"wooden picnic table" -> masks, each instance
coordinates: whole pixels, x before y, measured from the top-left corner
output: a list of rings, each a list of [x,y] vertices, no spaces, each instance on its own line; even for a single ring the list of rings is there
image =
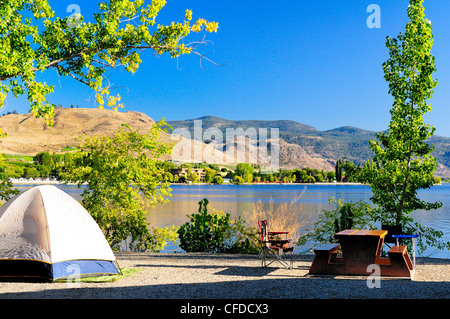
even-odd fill
[[[345,275],[369,275],[373,272],[368,270],[369,265],[379,265],[382,276],[389,276],[412,277],[414,267],[407,252],[406,246],[394,246],[388,253],[388,257],[382,257],[381,254],[384,242],[384,238],[388,232],[385,230],[368,230],[348,229],[337,233],[334,236],[338,243],[322,245],[314,250],[315,258],[310,269],[310,273],[314,274]],[[342,257],[338,257],[338,252],[339,248],[342,252]]]
[[[367,274],[367,267],[372,264],[378,264],[386,262],[381,257],[381,253],[385,235],[387,234],[387,230],[345,230],[335,234],[335,237],[341,245],[342,253],[344,260],[346,274]]]

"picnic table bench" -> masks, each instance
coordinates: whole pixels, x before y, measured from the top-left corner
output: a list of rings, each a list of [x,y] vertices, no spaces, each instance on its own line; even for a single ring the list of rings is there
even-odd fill
[[[334,267],[334,264],[338,262],[338,256],[337,258],[338,251],[340,247],[340,244],[335,244],[331,243],[329,244],[325,244],[318,247],[314,249],[315,257],[313,264],[311,265],[310,272],[316,274],[332,272],[332,268]]]
[[[412,263],[408,254],[406,246],[397,245],[388,251],[388,257],[382,257],[381,254],[384,238],[387,234],[387,230],[368,230],[349,229],[336,233],[334,237],[339,242],[334,244],[327,244],[314,249],[315,258],[310,268],[310,274],[341,275],[369,275],[373,273],[368,271],[368,266],[374,264],[380,266],[381,276],[412,277],[416,265]],[[337,256],[339,248],[342,252],[342,257]]]

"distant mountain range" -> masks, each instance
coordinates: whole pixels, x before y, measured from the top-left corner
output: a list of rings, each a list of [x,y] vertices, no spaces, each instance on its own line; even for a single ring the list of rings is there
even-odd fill
[[[190,135],[191,139],[181,139],[191,146],[190,152],[184,152],[181,157],[172,155],[165,158],[186,162],[197,161],[193,154],[195,149],[208,150],[202,160],[208,163],[221,163],[224,158],[224,153],[231,144],[218,141],[194,140],[194,120],[201,120],[203,131],[212,128],[220,129],[226,137],[226,129],[239,129],[247,130],[253,128],[257,130],[266,128],[269,133],[271,128],[279,128],[279,163],[282,168],[299,168],[308,167],[332,171],[337,160],[344,158],[352,161],[357,165],[374,156],[369,147],[369,140],[376,140],[376,132],[348,126],[325,131],[320,131],[313,127],[292,120],[275,120],[271,121],[251,120],[234,121],[212,116],[206,116],[196,119],[191,119],[180,121],[168,121],[174,130],[186,128]],[[43,119],[36,119],[30,114],[10,114],[0,117],[0,128],[8,134],[7,138],[0,140],[0,152],[33,155],[41,151],[58,152],[69,146],[75,146],[79,144],[79,137],[83,135],[89,136],[111,134],[120,127],[122,123],[126,123],[132,128],[145,132],[154,124],[153,120],[145,114],[133,111],[123,112],[116,112],[109,110],[78,108],[61,108],[55,110],[54,126],[50,127],[46,125]],[[437,136],[433,136],[429,141],[435,145],[434,155],[440,164],[436,175],[443,177],[450,177],[450,138]],[[165,142],[176,143],[181,140],[170,134],[162,134],[161,139]],[[247,150],[255,146],[246,144]],[[239,141],[231,141],[236,145]],[[268,139],[269,145],[272,141]]]
[[[271,121],[255,120],[230,120],[212,116],[205,116],[197,119],[192,119],[167,122],[174,129],[187,128],[193,136],[194,120],[200,120],[204,130],[211,127],[218,128],[225,132],[226,128],[241,128],[245,130],[249,128],[278,128],[280,140],[280,166],[288,168],[299,168],[307,166],[332,171],[337,160],[345,158],[358,165],[373,157],[373,153],[369,147],[369,140],[376,140],[376,132],[350,126],[346,126],[324,131],[320,131],[311,126],[290,120],[275,120]],[[443,177],[450,177],[450,138],[438,136],[434,136],[429,140],[435,147],[434,155],[438,161],[439,165],[436,175]]]

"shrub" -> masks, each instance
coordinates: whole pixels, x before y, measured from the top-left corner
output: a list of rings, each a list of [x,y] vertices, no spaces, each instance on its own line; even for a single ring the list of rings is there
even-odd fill
[[[217,184],[223,184],[224,182],[223,178],[221,177],[223,176],[217,175],[215,176],[214,177],[214,183]]]
[[[163,250],[165,248],[169,241],[176,245],[178,236],[177,230],[180,228],[173,225],[170,226],[167,226],[163,228],[153,227],[152,232],[152,242],[151,246],[149,250],[152,252],[157,252]]]
[[[241,184],[245,182],[244,181],[242,177],[240,176],[235,176],[233,179],[233,183],[237,184]]]
[[[230,214],[214,210],[212,213],[208,212],[208,200],[204,199],[199,202],[198,212],[188,216],[190,221],[179,227],[178,233],[180,242],[180,247],[187,252],[227,253],[253,254],[258,252],[257,235],[253,228],[247,229],[245,226],[245,221],[240,217],[233,219],[230,218]]]

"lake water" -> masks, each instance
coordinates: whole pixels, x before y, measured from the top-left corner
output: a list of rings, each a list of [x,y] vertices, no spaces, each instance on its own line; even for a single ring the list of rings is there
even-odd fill
[[[369,186],[359,185],[341,185],[337,184],[327,185],[315,184],[301,185],[295,184],[285,185],[273,184],[253,185],[180,185],[176,184],[171,186],[172,194],[168,203],[150,208],[150,215],[148,219],[152,226],[161,227],[173,225],[181,225],[189,220],[187,216],[197,211],[199,201],[204,198],[208,199],[211,206],[217,209],[229,213],[234,217],[242,216],[248,220],[252,213],[254,205],[259,202],[266,207],[279,205],[295,201],[292,207],[298,214],[298,218],[314,222],[322,211],[332,208],[328,201],[332,197],[346,201],[357,201],[362,200],[370,202],[371,190]],[[437,210],[427,211],[418,211],[413,213],[414,220],[421,224],[444,232],[443,241],[450,241],[450,184],[441,184],[427,190],[420,191],[419,195],[421,199],[431,202],[438,201],[443,202],[443,207]],[[422,255],[437,258],[450,258],[450,252],[432,248],[425,251]],[[67,185],[57,185],[78,200],[82,191],[75,186]],[[27,189],[31,185],[17,185],[19,190]],[[166,250],[170,251],[177,250],[175,246],[169,245]]]

